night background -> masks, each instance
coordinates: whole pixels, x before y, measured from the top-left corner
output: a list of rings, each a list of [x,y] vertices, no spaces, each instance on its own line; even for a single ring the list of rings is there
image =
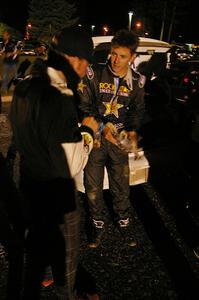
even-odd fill
[[[164,13],[164,7],[166,3],[166,10],[163,40],[168,41],[168,36],[169,26],[172,26],[170,41],[193,43],[197,44],[199,39],[198,35],[196,9],[194,0],[189,1],[181,0],[182,1],[170,0],[166,1],[162,0],[156,1],[139,0],[131,1],[124,1],[116,2],[112,0],[108,1],[103,0],[99,1],[83,0],[69,0],[68,3],[75,3],[76,11],[76,15],[79,19],[79,23],[86,25],[90,29],[91,25],[95,25],[93,35],[103,35],[103,26],[108,26],[109,30],[108,34],[113,34],[118,28],[128,27],[129,18],[128,13],[129,11],[133,11],[134,15],[132,19],[132,27],[133,29],[137,21],[141,21],[142,25],[142,29],[140,29],[140,35],[144,35],[145,30],[149,35],[150,37],[159,39]],[[6,2],[1,3],[0,22],[3,22],[19,30],[23,33],[29,17],[28,4],[31,1],[19,0],[14,2],[10,5]]]
[[[37,58],[46,59],[47,52],[39,53],[36,49],[39,41],[46,42],[48,47],[55,30],[75,22],[86,27],[93,36],[105,34],[104,25],[108,28],[107,35],[111,35],[121,28],[129,28],[129,12],[133,12],[131,27],[141,36],[159,39],[163,28],[162,40],[172,43],[172,48],[177,52],[171,52],[169,67],[163,70],[161,67],[166,53],[154,53],[150,61],[145,86],[146,109],[148,116],[140,132],[140,144],[149,163],[149,168],[143,170],[148,177],[145,183],[130,187],[131,212],[132,218],[131,234],[137,242],[137,247],[127,247],[113,221],[112,198],[109,190],[104,191],[104,198],[107,208],[106,214],[107,228],[102,244],[96,249],[90,249],[88,245],[89,213],[85,195],[80,195],[81,230],[80,257],[80,267],[77,273],[77,285],[79,293],[87,297],[78,299],[98,300],[99,298],[88,298],[86,294],[99,294],[101,300],[195,300],[199,294],[199,242],[198,175],[199,163],[198,159],[199,135],[199,41],[197,1],[191,0],[63,0],[18,0],[13,2],[1,1],[0,18],[0,43],[3,30],[11,31],[11,38],[15,41],[26,39],[17,64],[18,70],[27,59],[32,64]],[[1,204],[16,197],[16,193],[2,177],[1,153],[6,158],[12,135],[9,118],[11,104],[16,82],[12,81],[7,94],[0,93],[0,262],[0,300],[5,299],[9,266],[9,261],[19,262],[15,258],[16,248],[7,242],[10,238],[7,227],[8,213]],[[42,289],[42,300],[55,300],[55,289],[53,285]],[[14,167],[14,183],[19,186],[20,174],[19,170],[20,158],[17,154]],[[193,43],[198,46],[194,47],[192,52],[187,50],[183,43]],[[29,72],[29,67],[24,74],[18,73],[19,81]],[[140,29],[136,27],[138,21],[141,25]],[[3,59],[0,59],[0,72]],[[15,284],[18,277],[13,276]],[[12,250],[9,257],[8,247]]]

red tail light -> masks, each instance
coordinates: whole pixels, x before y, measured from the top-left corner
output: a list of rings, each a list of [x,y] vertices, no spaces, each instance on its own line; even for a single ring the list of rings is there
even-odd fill
[[[183,79],[184,84],[185,83],[189,83],[190,80],[189,77],[185,76]]]

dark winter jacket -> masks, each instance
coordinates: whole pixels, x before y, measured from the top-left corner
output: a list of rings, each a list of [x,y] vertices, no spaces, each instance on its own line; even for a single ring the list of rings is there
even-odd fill
[[[89,154],[84,150],[81,129],[78,125],[76,90],[77,89],[78,77],[66,60],[55,53],[50,53],[48,61],[45,63],[37,64],[33,70],[31,75],[20,82],[16,87],[13,98],[11,109],[11,122],[16,145],[21,157],[21,171],[28,177],[38,180],[51,180],[57,178],[69,178],[74,177],[75,173],[85,164],[84,160]],[[67,85],[57,70],[63,72],[67,79]],[[93,133],[89,129],[84,127],[83,131],[87,133]],[[79,150],[80,154],[74,158],[74,152]],[[76,170],[73,169],[75,163]]]

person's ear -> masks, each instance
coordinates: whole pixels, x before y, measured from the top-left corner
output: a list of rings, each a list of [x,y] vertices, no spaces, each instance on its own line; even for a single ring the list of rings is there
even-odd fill
[[[136,57],[136,54],[132,54],[131,58],[129,62],[130,64],[134,64],[133,63]]]

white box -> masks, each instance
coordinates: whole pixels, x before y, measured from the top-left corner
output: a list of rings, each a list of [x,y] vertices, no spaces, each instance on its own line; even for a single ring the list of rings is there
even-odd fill
[[[129,153],[129,167],[130,171],[129,178],[129,184],[131,185],[135,185],[147,182],[148,178],[149,167],[149,163],[146,157],[145,156],[143,151],[142,150],[139,154],[139,158],[135,159],[135,155],[133,153]],[[83,169],[75,178],[77,190],[81,192],[85,192],[84,186],[83,183]],[[103,189],[109,189],[109,185],[108,176],[106,168],[105,169],[104,176]]]
[[[129,183],[131,185],[135,185],[147,182],[148,178],[149,168],[149,163],[147,159],[144,154],[145,153],[141,153],[135,160],[135,155],[132,153],[130,153],[129,156],[129,170],[130,168]]]

